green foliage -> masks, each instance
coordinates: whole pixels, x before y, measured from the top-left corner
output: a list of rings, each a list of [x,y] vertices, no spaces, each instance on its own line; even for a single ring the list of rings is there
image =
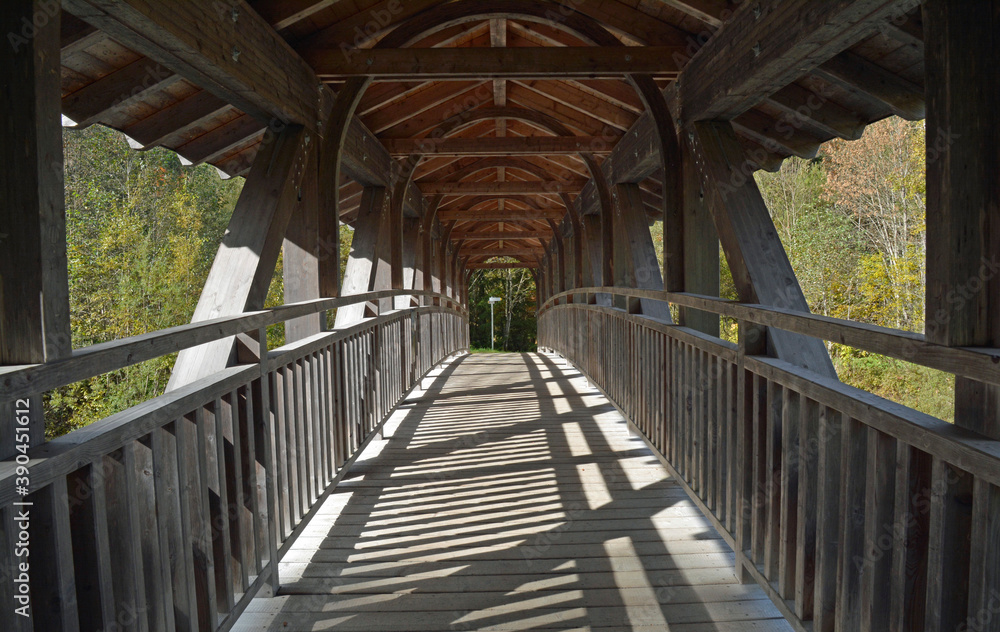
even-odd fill
[[[861,140],[829,142],[815,160],[788,159],[777,174],[759,173],[755,177],[810,307],[814,313],[918,332],[924,329],[925,239],[924,124],[890,119],[870,126]],[[923,367],[833,344],[830,352],[842,381],[947,420],[953,419],[953,376]],[[722,282],[724,298],[737,297],[723,257]],[[735,322],[723,323],[723,337],[736,340]]]
[[[488,299],[492,296],[504,299],[493,307],[496,333],[495,348],[502,351],[533,351],[537,350],[536,299],[536,288],[531,272],[526,269],[485,269],[474,272],[469,284],[469,303],[471,347],[489,351],[491,345],[490,318],[490,306]],[[509,259],[498,259],[502,261],[514,261]]]
[[[97,125],[81,131],[65,130],[64,137],[68,262],[72,337],[74,349],[188,323],[243,184],[241,180],[221,180],[212,166],[184,167],[173,153],[163,150],[133,151],[120,133]],[[172,369],[174,356],[167,356],[58,389],[45,397],[46,432],[52,438],[161,394]],[[269,302],[280,301],[281,291],[279,282],[270,289]]]

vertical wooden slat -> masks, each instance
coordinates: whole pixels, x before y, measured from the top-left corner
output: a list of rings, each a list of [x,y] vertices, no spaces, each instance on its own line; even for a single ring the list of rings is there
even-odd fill
[[[782,389],[781,454],[780,489],[780,518],[778,544],[778,590],[784,599],[793,599],[795,595],[796,563],[798,552],[797,540],[798,532],[799,473],[800,465],[799,439],[801,407],[799,394],[788,389]]]
[[[29,508],[31,516],[30,520],[31,606],[32,617],[36,630],[48,630],[73,631],[80,630],[78,616],[67,483],[61,476],[45,487],[25,497],[33,505]]]
[[[890,604],[890,586],[892,566],[894,519],[895,465],[896,451],[895,440],[872,428],[868,428],[866,473],[865,524],[861,594],[861,608],[864,616],[861,629],[872,632],[885,630],[889,627]]]
[[[259,521],[257,476],[255,442],[255,435],[252,422],[254,414],[252,395],[249,384],[240,387],[236,393],[239,399],[238,414],[234,418],[234,441],[240,442],[234,446],[237,457],[237,465],[241,470],[239,478],[241,482],[240,505],[241,533],[243,541],[243,565],[248,587],[258,573],[260,566],[260,553],[258,542],[265,530]]]
[[[834,632],[836,623],[838,562],[840,541],[841,519],[840,501],[841,497],[842,457],[845,430],[841,413],[825,407],[821,409],[819,424],[817,470],[817,550],[815,580],[814,625],[815,632]]]
[[[924,599],[917,599],[913,597],[926,595],[927,583],[928,544],[932,487],[932,459],[928,454],[899,442],[897,446],[896,465],[895,517],[896,524],[893,549],[891,591],[890,599],[892,612],[889,629],[895,632],[904,632],[908,630],[924,630],[926,609]]]
[[[115,615],[110,545],[108,533],[102,462],[100,460],[71,473],[67,478],[69,517],[71,531],[78,614],[81,628],[85,630],[104,628],[115,622]]]
[[[114,602],[114,621],[125,630],[135,630],[142,632],[150,629],[147,613],[151,610],[146,605],[146,581],[143,570],[143,554],[140,525],[139,502],[131,493],[135,488],[130,469],[131,461],[125,454],[133,449],[128,445],[104,457],[101,464],[103,474],[103,490],[106,500],[108,536],[109,545],[114,543],[114,554],[109,558]]]
[[[226,488],[228,503],[227,511],[230,534],[230,558],[229,563],[232,570],[233,588],[237,597],[242,595],[249,584],[249,576],[248,561],[245,555],[245,540],[252,535],[245,532],[243,517],[243,476],[241,439],[239,431],[240,399],[239,393],[234,390],[227,395],[228,406],[223,405],[223,413],[220,418],[222,424],[220,436],[225,458],[220,458],[220,464],[225,467],[219,471],[223,474],[222,485]]]
[[[151,432],[152,462],[156,495],[156,507],[160,537],[160,547],[161,559],[172,587],[174,627],[180,630],[197,630],[197,605],[194,596],[193,562],[191,548],[186,545],[183,525],[178,468],[176,421]]]
[[[205,423],[199,436],[200,448],[205,454],[206,468],[206,481],[208,488],[209,509],[212,529],[213,549],[213,565],[215,573],[217,611],[221,614],[226,614],[231,611],[234,605],[235,588],[231,562],[232,550],[230,521],[231,517],[229,497],[226,481],[226,455],[223,418],[229,405],[224,399],[219,398],[214,401],[212,408],[205,410]]]
[[[861,583],[865,546],[865,505],[867,481],[867,427],[861,422],[852,418],[846,423],[842,453],[842,493],[840,523],[841,527],[840,560],[838,566],[837,625],[840,630],[861,630],[863,616],[861,597]]]
[[[274,535],[278,541],[282,541],[290,535],[291,531],[290,510],[291,496],[288,472],[287,449],[286,411],[284,377],[282,369],[279,367],[269,373],[273,429],[271,429],[272,447],[275,459],[275,470],[274,474],[276,487],[276,517],[278,526]]]
[[[251,530],[251,536],[248,540],[248,546],[252,548],[250,574],[258,575],[267,556],[267,530],[266,493],[263,479],[266,475],[260,470],[262,452],[257,445],[257,426],[263,423],[260,417],[261,411],[257,407],[261,405],[259,388],[255,389],[255,380],[241,388],[245,407],[240,417],[240,428],[243,438],[242,446],[244,475],[244,512],[247,528]]]
[[[800,396],[797,456],[798,489],[797,498],[787,497],[797,503],[795,543],[796,548],[794,589],[795,613],[801,620],[810,620],[813,616],[815,586],[817,521],[819,512],[818,493],[819,452],[821,439],[820,408],[816,401]]]
[[[124,451],[128,487],[126,497],[136,505],[142,556],[142,569],[146,591],[145,598],[150,631],[156,632],[174,629],[172,585],[168,569],[162,564],[161,545],[156,510],[156,496],[153,472],[153,455],[148,436],[125,446]]]
[[[189,534],[193,556],[199,627],[211,631],[218,620],[213,543],[213,528],[209,498],[208,471],[208,459],[200,435],[207,423],[204,407],[199,407],[196,411],[178,421],[178,463],[182,484],[187,490],[189,521]]]
[[[973,529],[971,545],[969,616],[970,628],[982,632],[997,632],[1000,628],[1000,549],[1000,488],[980,479],[975,479],[973,491]]]
[[[971,475],[935,457],[933,462],[929,544],[928,549],[928,573],[926,630],[954,630],[967,621],[970,589],[973,480]]]

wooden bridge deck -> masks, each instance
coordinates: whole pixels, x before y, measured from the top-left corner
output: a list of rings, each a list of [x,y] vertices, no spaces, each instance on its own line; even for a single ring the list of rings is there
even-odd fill
[[[262,630],[520,630],[538,628],[573,630],[771,631],[791,629],[759,587],[735,582],[732,551],[609,402],[574,370],[539,354],[469,355],[454,361],[404,403],[386,425],[386,439],[372,444],[318,511],[281,563],[282,593],[274,599],[256,599],[234,628],[239,631]]]

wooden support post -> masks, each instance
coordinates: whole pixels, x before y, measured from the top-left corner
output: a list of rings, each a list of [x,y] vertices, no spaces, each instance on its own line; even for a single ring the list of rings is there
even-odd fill
[[[352,245],[344,275],[342,296],[346,296],[366,293],[374,289],[380,266],[379,251],[383,230],[388,214],[388,200],[384,187],[371,186],[364,188],[356,222]],[[353,304],[338,308],[335,323],[336,328],[342,328],[356,323],[364,317],[364,304]]]
[[[577,252],[579,244],[575,230],[561,239],[564,246],[564,254],[563,287],[567,290],[574,289],[580,286],[577,284],[578,269],[578,256]]]
[[[290,218],[299,202],[299,188],[308,166],[309,135],[299,127],[290,127],[268,138],[257,154],[204,287],[191,322],[195,322],[262,309]],[[233,337],[180,351],[166,390],[173,390],[223,369],[234,359]]]
[[[924,6],[924,23],[926,31],[927,113],[927,243],[926,334],[928,341],[951,346],[1000,346],[1000,130],[995,115],[1000,106],[1000,69],[994,61],[1000,53],[1000,17],[995,2],[952,2],[929,0]],[[1000,440],[1000,390],[961,376],[956,379],[956,424]]]
[[[403,289],[423,289],[423,268],[425,241],[422,230],[422,220],[418,218],[403,218],[403,232],[404,236],[403,243]],[[401,297],[402,301],[397,301],[397,307],[409,307],[409,298]]]
[[[300,190],[300,203],[296,205],[292,218],[289,222],[283,245],[283,275],[285,304],[320,298],[319,274],[320,259],[323,255],[319,238],[319,220],[318,179],[315,143],[311,143],[308,174],[303,178]],[[318,333],[326,327],[326,323],[321,321],[321,314],[317,314],[287,321],[285,325],[285,342],[294,342]]]
[[[682,228],[664,225],[663,232],[682,230],[683,234],[683,286],[678,290],[709,296],[718,296],[720,291],[719,241],[710,211],[707,206],[705,193],[689,146],[684,142],[682,155],[683,185],[683,197]],[[716,337],[720,331],[719,315],[684,307],[679,310],[680,324]],[[665,287],[668,291],[675,288]]]
[[[927,98],[927,235],[926,338],[942,346],[1000,346],[1000,128],[995,117],[1000,104],[1000,70],[995,61],[1000,52],[1000,13],[996,2],[985,0],[965,2],[929,0],[923,5]],[[998,586],[996,532],[1000,509],[995,487],[935,458],[931,478],[934,482],[927,563],[926,629],[997,629],[995,608]],[[995,440],[1000,439],[1000,388],[959,376],[955,388],[955,424]]]
[[[688,138],[718,233],[741,301],[807,312],[809,308],[752,174],[753,170],[737,140],[731,124],[727,122],[707,122],[694,124],[688,131]],[[768,335],[769,350],[774,356],[829,377],[836,378],[836,373],[824,344],[821,340],[770,328]]]
[[[644,209],[639,185],[631,183],[617,184],[613,190],[613,195],[615,226],[615,286],[660,290],[664,287],[659,265]],[[641,299],[640,304],[642,313],[661,322],[672,323],[668,305],[663,302]]]
[[[0,32],[8,35],[7,49],[0,57],[0,94],[6,111],[0,124],[0,254],[0,365],[45,363],[67,357],[71,354],[60,104],[61,86],[60,63],[60,4],[26,0],[6,2],[0,16]],[[14,454],[14,402],[0,402],[0,459]],[[35,397],[30,407],[28,436],[33,447],[45,441],[41,397]],[[34,25],[30,37],[19,37],[26,25]]]
[[[554,221],[552,223],[554,234],[553,238],[550,242],[550,250],[552,258],[552,286],[553,294],[557,294],[563,292],[563,276],[565,263],[564,258],[562,238],[556,230]]]
[[[389,250],[391,273],[391,289],[404,289],[404,262],[404,233],[403,210],[406,193],[410,180],[402,177],[393,187],[390,202],[390,211],[388,225],[389,231]]]
[[[2,32],[12,37],[0,61],[0,83],[5,110],[0,130],[0,151],[3,167],[0,171],[0,364],[25,364],[45,362],[67,357],[71,350],[67,272],[62,143],[60,119],[60,6],[29,0],[15,0],[5,4],[0,20]],[[19,37],[25,24],[34,25],[33,37]]]

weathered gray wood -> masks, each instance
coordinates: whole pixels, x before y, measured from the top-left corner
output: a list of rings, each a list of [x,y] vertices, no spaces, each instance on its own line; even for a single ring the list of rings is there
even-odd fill
[[[928,340],[950,346],[1000,346],[1000,221],[1000,175],[1000,132],[992,114],[1000,105],[1000,96],[995,88],[1000,82],[1000,68],[988,61],[1000,51],[995,35],[1000,25],[1000,18],[991,3],[973,3],[961,6],[939,0],[934,0],[924,5],[924,23],[928,32],[925,54],[928,103],[927,122],[927,237],[926,330]],[[1000,390],[960,378],[956,381],[956,423],[996,439],[1000,439]],[[969,60],[968,50],[975,49],[978,54]]]
[[[298,201],[298,190],[309,164],[307,134],[300,128],[290,128],[276,136],[259,151],[241,194],[194,313],[193,322],[261,309],[271,280],[289,220]],[[227,367],[233,351],[233,339],[225,338],[197,348],[184,350],[178,356],[166,390],[172,390]]]
[[[111,564],[112,552],[108,535],[107,507],[104,485],[103,459],[94,464],[85,466],[67,477],[69,518],[72,541],[78,616],[82,629],[100,629],[116,621]]]
[[[313,71],[245,1],[235,0],[221,11],[210,5],[193,3],[180,10],[170,5],[142,0],[111,2],[104,0],[69,0],[64,7],[80,18],[101,29],[116,40],[181,75],[259,119],[293,123],[316,129],[319,123],[317,90],[320,84]],[[218,40],[217,46],[206,47],[204,41]]]
[[[679,70],[675,53],[683,52],[681,47],[646,46],[630,51],[623,47],[511,47],[477,48],[466,51],[450,48],[376,48],[357,55],[347,56],[335,48],[306,51],[305,57],[321,78],[330,79],[357,76],[370,76],[382,81],[406,80],[515,78],[519,79],[577,77],[589,78],[604,77],[618,78],[627,73],[642,73],[673,78]]]
[[[719,239],[706,200],[705,192],[687,143],[682,143],[682,167],[683,207],[682,211],[683,241],[683,291],[710,296],[718,296],[720,289]],[[710,335],[719,336],[719,317],[711,313],[684,307],[679,309],[679,323]],[[664,233],[678,230],[677,226],[671,226],[665,221],[663,227]],[[665,287],[669,291],[675,288]]]
[[[641,193],[637,184],[627,183],[614,186],[613,191],[615,225],[615,284],[646,289],[663,289],[663,280],[650,231],[643,207]],[[672,322],[668,304],[660,301],[641,300],[642,313],[654,319],[667,323]]]
[[[381,231],[386,222],[388,200],[385,189],[381,187],[365,187],[355,226],[355,230],[345,272],[341,293],[346,296],[368,292],[378,268],[376,260]],[[364,316],[364,304],[338,308],[335,327],[339,328],[356,323]]]
[[[969,611],[971,556],[971,540],[973,512],[973,477],[968,473],[953,467],[938,457],[933,459],[928,546],[928,558],[925,629],[930,630],[938,629],[951,630],[966,624],[970,615],[977,619],[980,613]]]
[[[55,360],[69,355],[71,349],[67,271],[62,146],[60,119],[60,11],[33,0],[16,0],[5,4],[0,20],[0,31],[10,35],[8,44],[14,50],[7,50],[0,61],[0,87],[5,105],[5,118],[0,130],[0,158],[5,168],[0,169],[0,290],[0,364],[21,364]],[[20,36],[25,24],[35,25],[29,38]],[[36,424],[42,424],[39,409]]]
[[[679,117],[686,121],[734,118],[813,68],[875,32],[885,20],[904,14],[919,3],[915,0],[868,0],[856,1],[838,0],[817,5],[806,0],[768,0],[754,5],[746,4],[733,13],[720,37],[713,38],[692,57],[681,76]]]
[[[74,631],[80,630],[77,608],[77,592],[75,578],[67,483],[65,478],[60,478],[26,498],[33,506],[29,509],[31,518],[30,556],[31,570],[31,617],[36,629],[46,629]]]
[[[743,301],[765,304],[809,313],[808,306],[751,172],[746,170],[746,160],[729,123],[703,123],[695,126],[688,137],[706,191],[718,234],[726,254],[737,290]],[[836,373],[823,342],[780,331],[770,330],[768,334],[769,345],[775,356],[800,365],[823,375],[835,377]]]
[[[197,618],[197,604],[194,600],[194,583],[192,550],[185,543],[179,479],[176,428],[176,421],[151,432],[152,470],[155,487],[157,514],[157,524],[159,531],[161,563],[165,571],[164,582],[171,587],[172,601],[167,604],[168,622],[178,629],[195,629]]]
[[[890,630],[925,629],[925,604],[920,600],[913,599],[911,595],[926,595],[929,527],[929,507],[932,484],[932,458],[927,454],[899,442],[897,446],[896,465],[895,513],[899,522],[893,532],[892,570],[890,604]]]
[[[315,143],[310,143],[310,156],[306,161],[308,172],[301,181],[300,203],[295,205],[284,236],[283,251],[284,303],[291,303],[320,298],[320,271],[321,261],[327,258],[339,259],[339,248],[331,251],[328,245],[319,242],[319,197],[318,162]],[[325,323],[321,323],[321,313],[285,322],[285,341],[294,342],[318,333],[324,328]]]

